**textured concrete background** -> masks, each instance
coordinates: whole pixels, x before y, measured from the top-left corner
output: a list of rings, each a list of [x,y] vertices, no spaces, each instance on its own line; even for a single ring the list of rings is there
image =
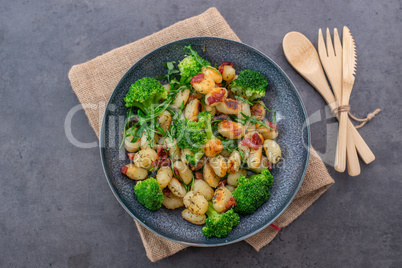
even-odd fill
[[[109,1],[105,0],[15,1],[0,0],[0,194],[0,267],[38,267],[53,266],[62,267],[113,266],[118,267],[139,266],[172,267],[190,265],[197,267],[243,266],[298,267],[402,267],[402,208],[401,142],[401,29],[401,1],[395,1],[252,1],[248,2],[231,0],[215,1]],[[153,265],[148,260],[133,221],[120,206],[107,185],[100,163],[98,149],[81,149],[74,146],[67,140],[64,130],[64,120],[69,110],[79,103],[69,84],[67,73],[72,65],[84,62],[110,50],[141,38],[183,19],[200,13],[212,6],[217,7],[242,41],[264,52],[282,67],[297,87],[305,103],[309,115],[324,115],[324,101],[286,62],[281,45],[282,39],[288,31],[301,31],[316,45],[318,28],[349,26],[357,44],[358,65],[356,81],[351,101],[352,109],[360,116],[378,107],[385,110],[360,132],[378,158],[372,165],[362,165],[362,175],[356,179],[337,173],[328,165],[336,184],[298,219],[279,234],[270,245],[257,252],[244,242],[217,248],[190,248]],[[97,140],[82,110],[73,117],[73,135],[83,143]],[[324,119],[312,125],[312,143],[322,154],[327,151],[327,130],[332,122]]]

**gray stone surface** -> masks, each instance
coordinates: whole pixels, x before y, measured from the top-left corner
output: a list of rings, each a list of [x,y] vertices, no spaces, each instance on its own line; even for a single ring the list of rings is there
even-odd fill
[[[145,266],[168,267],[191,265],[195,267],[245,266],[308,267],[402,267],[402,197],[402,180],[399,161],[401,157],[401,64],[401,1],[258,1],[165,1],[70,1],[4,1],[0,2],[0,203],[0,267],[85,267],[90,266],[141,267]],[[324,101],[286,62],[281,45],[282,38],[289,31],[301,31],[316,45],[318,28],[349,26],[357,44],[358,64],[356,81],[351,101],[352,109],[360,116],[378,107],[384,109],[381,114],[360,131],[378,159],[374,163],[362,166],[362,175],[356,179],[337,173],[328,165],[336,184],[298,219],[282,231],[268,246],[257,252],[244,242],[217,248],[191,248],[152,265],[147,258],[134,223],[116,201],[105,180],[100,162],[98,149],[79,149],[67,140],[64,129],[64,121],[68,111],[79,103],[69,84],[67,73],[72,65],[84,62],[110,50],[143,37],[185,18],[201,13],[211,6],[216,6],[242,41],[264,52],[280,65],[294,82],[303,98],[309,115],[324,115]],[[82,110],[73,117],[72,128],[74,136],[82,142],[96,141],[96,137]],[[323,119],[312,126],[312,144],[322,153],[328,151],[327,138],[332,121]]]

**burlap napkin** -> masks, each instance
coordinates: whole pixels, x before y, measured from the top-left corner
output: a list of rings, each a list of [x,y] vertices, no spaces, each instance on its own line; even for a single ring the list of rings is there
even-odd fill
[[[184,20],[149,36],[109,52],[85,63],[73,66],[68,75],[73,89],[84,108],[89,121],[97,136],[99,137],[101,118],[107,102],[118,81],[129,68],[144,55],[165,44],[180,39],[198,36],[209,36],[220,37],[240,41],[236,35],[216,8],[211,8],[200,15]],[[293,221],[327,190],[334,182],[328,173],[322,160],[312,148],[307,171],[304,181],[294,200],[281,216],[270,226],[253,236],[244,240],[258,251],[272,240],[281,229]],[[187,246],[167,240],[151,232],[136,222],[148,258],[153,262],[174,254]]]

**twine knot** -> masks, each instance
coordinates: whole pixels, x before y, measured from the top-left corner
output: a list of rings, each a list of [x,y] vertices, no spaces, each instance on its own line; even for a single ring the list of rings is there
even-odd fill
[[[342,105],[337,107],[332,111],[335,116],[339,116],[341,112],[348,112],[349,114],[350,109],[350,105]]]
[[[342,112],[347,112],[351,119],[355,120],[353,121],[361,122],[361,124],[355,127],[358,129],[362,127],[369,121],[375,117],[375,115],[376,115],[381,112],[381,109],[377,109],[370,113],[364,118],[359,118],[350,113],[350,105],[342,105],[340,106],[339,106],[332,111],[334,115],[338,117]]]

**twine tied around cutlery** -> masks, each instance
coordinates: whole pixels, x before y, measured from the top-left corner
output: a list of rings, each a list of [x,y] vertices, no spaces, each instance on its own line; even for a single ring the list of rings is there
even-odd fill
[[[342,105],[333,109],[332,112],[334,115],[338,117],[341,112],[347,112],[348,114],[354,121],[361,122],[361,124],[360,124],[354,128],[358,129],[362,127],[369,121],[375,117],[375,115],[376,115],[381,112],[381,108],[380,110],[379,108],[368,114],[367,115],[365,118],[359,118],[350,113],[350,105]]]

